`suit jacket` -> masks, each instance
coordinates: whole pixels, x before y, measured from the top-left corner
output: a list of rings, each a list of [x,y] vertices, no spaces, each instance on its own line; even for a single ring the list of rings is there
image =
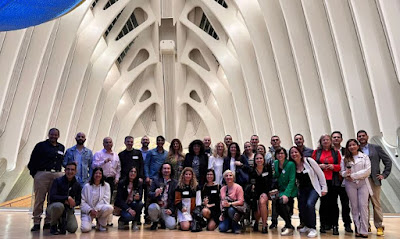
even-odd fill
[[[374,182],[376,186],[381,186],[381,181],[376,178],[377,173],[378,174],[382,174],[386,179],[388,177],[391,171],[392,163],[391,159],[379,145],[372,144],[368,144],[369,153],[369,157],[371,162],[371,174],[370,176]],[[380,163],[381,159],[384,165],[384,169],[381,173],[380,167]]]

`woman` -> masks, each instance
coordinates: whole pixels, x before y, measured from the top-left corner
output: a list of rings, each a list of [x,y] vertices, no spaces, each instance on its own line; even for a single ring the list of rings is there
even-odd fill
[[[273,175],[272,173],[272,169],[270,165],[265,165],[265,159],[263,154],[257,153],[255,157],[255,165],[250,175],[250,179],[253,185],[252,186],[253,198],[254,196],[252,208],[255,213],[255,222],[253,227],[253,231],[258,231],[259,219],[262,218],[262,234],[268,233],[267,221],[268,217],[268,197],[267,193],[272,190],[272,179]]]
[[[173,168],[172,169],[174,172],[174,179],[178,180],[180,175],[183,168],[184,157],[182,153],[183,150],[181,142],[179,139],[173,139],[171,142],[166,160],[166,162],[171,164]]]
[[[238,223],[240,216],[237,214],[239,213],[236,207],[244,205],[244,195],[242,187],[234,182],[235,178],[234,172],[230,170],[226,170],[223,175],[226,186],[222,187],[220,192],[221,204],[221,216],[219,217],[220,223],[219,228],[220,232],[226,232],[230,229],[232,229],[232,232],[236,234],[240,234],[240,227]]]
[[[204,185],[201,193],[203,202],[203,207],[202,211],[203,217],[207,219],[208,223],[207,224],[207,230],[212,231],[216,229],[219,223],[219,217],[221,212],[220,209],[220,185],[215,182],[215,173],[213,169],[207,169],[206,179],[207,183]]]
[[[121,208],[121,216],[118,221],[118,229],[125,229],[125,225],[128,225],[131,220],[132,222],[132,230],[138,230],[137,223],[139,221],[143,206],[142,197],[143,188],[138,176],[136,167],[132,167],[129,171],[127,177],[118,184],[117,194],[115,202],[115,206]]]
[[[283,218],[285,222],[285,226],[282,230],[281,235],[286,236],[292,235],[294,227],[291,223],[291,214],[294,202],[294,198],[297,194],[297,188],[295,184],[296,178],[295,164],[287,159],[287,153],[286,149],[282,148],[275,149],[275,157],[276,159],[274,163],[275,169],[274,176],[277,180],[279,192],[279,199],[277,202],[277,211],[279,215]]]
[[[333,148],[332,143],[331,136],[326,134],[320,137],[318,149],[313,151],[312,158],[318,163],[320,168],[323,170],[326,180],[328,188],[328,192],[325,197],[321,197],[320,208],[319,212],[320,218],[320,233],[326,233],[326,229],[332,227],[333,235],[339,235],[338,226],[339,210],[337,201],[340,188],[341,185],[339,177],[341,158],[340,153]]]
[[[221,185],[222,184],[223,176],[222,178],[223,168],[224,158],[226,157],[227,153],[226,147],[224,143],[222,142],[218,142],[215,146],[213,152],[213,154],[209,159],[208,169],[213,169],[215,173],[215,180],[217,184]]]
[[[208,168],[208,157],[205,153],[204,143],[200,140],[195,140],[190,143],[189,148],[189,153],[186,154],[184,162],[183,167],[191,167],[193,170],[197,180],[201,188],[204,185],[206,176],[206,172]]]
[[[223,171],[230,170],[234,172],[235,172],[236,178],[236,182],[244,188],[249,181],[249,174],[248,174],[250,169],[248,163],[243,156],[242,158],[241,156],[240,149],[239,145],[235,142],[232,142],[229,147],[228,150],[228,154],[224,161],[223,167]]]
[[[289,149],[290,160],[294,161],[296,165],[296,177],[298,188],[298,200],[299,212],[301,220],[305,225],[303,228],[299,229],[299,232],[304,233],[308,232],[308,237],[317,237],[316,222],[315,205],[319,197],[326,195],[328,189],[326,183],[325,179],[324,174],[321,169],[315,161],[311,158],[305,158],[301,150],[296,146],[294,146]]]
[[[192,214],[196,206],[201,206],[201,192],[196,178],[194,174],[194,170],[189,167],[185,167],[181,173],[177,188],[175,190],[175,205],[178,210],[178,221],[180,225],[180,230],[186,231],[190,229],[190,224],[193,219]]]
[[[89,182],[84,187],[81,194],[82,197],[81,202],[81,232],[89,232],[92,228],[92,222],[95,217],[97,220],[97,229],[100,231],[106,231],[107,220],[108,216],[112,214],[114,208],[109,204],[110,198],[110,188],[109,184],[105,182],[105,179],[103,173],[103,169],[97,166],[93,171],[92,176]]]
[[[245,149],[242,156],[245,158],[248,163],[251,168],[255,166],[254,158],[255,154],[254,155],[252,147],[250,143],[250,142],[246,141],[244,145],[244,149]]]
[[[369,157],[365,154],[361,152],[359,142],[354,139],[349,139],[346,144],[345,157],[341,164],[341,174],[345,179],[345,188],[350,200],[353,219],[356,227],[356,237],[368,238],[368,202],[369,196],[373,194],[368,178],[371,173],[371,163]]]

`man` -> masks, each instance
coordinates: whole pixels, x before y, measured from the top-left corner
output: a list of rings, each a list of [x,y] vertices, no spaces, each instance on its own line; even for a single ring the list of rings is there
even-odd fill
[[[176,224],[176,219],[174,218],[175,212],[175,189],[178,183],[173,177],[173,172],[171,164],[167,163],[163,163],[159,171],[158,176],[152,183],[149,193],[149,197],[152,203],[149,205],[148,211],[150,218],[153,223],[150,229],[153,230],[157,230],[159,220],[161,219],[161,228],[174,229]]]
[[[78,227],[77,221],[74,212],[74,207],[79,206],[81,202],[81,187],[79,183],[75,178],[77,166],[76,162],[68,162],[65,168],[65,175],[54,180],[51,189],[49,199],[50,197],[50,205],[47,210],[49,215],[51,215],[51,222],[50,233],[54,235],[62,234],[66,234],[66,230],[71,233],[75,233]]]
[[[34,194],[35,200],[33,212],[33,219],[34,225],[31,229],[31,231],[40,231],[40,226],[41,216],[43,212],[43,206],[46,196],[48,196],[53,180],[63,175],[61,171],[64,155],[65,146],[57,142],[59,135],[59,130],[55,128],[49,129],[48,140],[37,143],[33,149],[28,166],[30,173],[34,180]],[[46,216],[43,228],[48,230],[50,227],[50,217],[47,213]]]
[[[163,147],[165,143],[165,138],[162,136],[157,136],[156,141],[157,139],[157,147],[149,151],[146,157],[144,172],[145,170],[146,184],[147,184],[151,185],[151,181],[155,179],[157,176],[158,171],[166,159],[168,152]]]
[[[145,160],[147,156],[147,154],[149,150],[148,146],[150,142],[149,138],[146,135],[142,137],[141,142],[142,146],[140,150],[141,151],[143,160],[145,161]]]
[[[305,146],[304,143],[304,139],[303,135],[298,133],[294,137],[294,142],[296,146],[300,149],[303,154],[304,157],[311,157],[314,150]]]
[[[100,167],[103,169],[103,173],[106,181],[110,186],[110,190],[111,194],[110,199],[111,204],[113,200],[112,196],[114,191],[115,185],[117,185],[119,181],[121,168],[119,158],[117,154],[112,151],[113,143],[112,139],[109,137],[105,137],[103,140],[103,149],[95,153],[92,168]],[[112,213],[108,220],[108,226],[113,226],[112,219]]]
[[[148,190],[150,187],[150,182],[143,184],[143,195],[145,204],[144,209],[145,224],[150,224],[151,222],[149,218],[148,217],[148,213],[147,211],[149,203],[148,200]],[[149,151],[148,144],[149,146],[150,141],[148,137],[149,136],[144,135],[141,140],[141,142],[142,146],[140,150],[142,154],[142,157],[144,161],[145,162],[147,155]],[[142,222],[138,222],[138,225],[142,224],[140,223]],[[145,180],[145,177],[144,178]]]
[[[345,189],[344,184],[340,184],[342,185],[339,190],[339,195],[341,203],[342,217],[342,219],[344,223],[345,231],[348,232],[352,233],[353,231],[351,227],[352,219],[351,221],[350,212],[349,199],[347,193]],[[342,134],[340,131],[333,131],[331,135],[332,141],[335,151],[339,151],[340,154],[342,159],[344,158],[344,154],[345,148],[341,146],[341,142],[343,141]],[[339,177],[341,181],[342,182],[343,182],[343,178]]]
[[[75,136],[76,145],[68,149],[65,154],[63,165],[64,167],[70,162],[76,162],[77,166],[76,175],[77,180],[80,184],[82,188],[85,184],[89,182],[92,173],[92,169],[93,155],[92,151],[84,146],[85,140],[86,142],[86,137],[84,133],[80,132]]]
[[[126,149],[118,154],[120,160],[121,168],[121,178],[125,178],[128,174],[130,170],[133,166],[136,167],[138,175],[137,175],[143,183],[144,173],[144,163],[141,151],[137,150],[133,148],[134,140],[135,139],[131,136],[126,136],[124,142],[126,146]]]
[[[224,142],[228,150],[229,150],[229,148],[230,144],[234,141],[233,140],[231,135],[226,135],[224,138]]]
[[[205,152],[208,156],[209,158],[212,154],[211,140],[210,136],[206,136],[205,138],[204,136],[203,143],[205,148]]]
[[[257,147],[259,143],[259,139],[258,135],[252,135],[250,141],[250,142],[252,149],[253,153],[257,153]]]
[[[371,144],[367,143],[369,138],[365,130],[359,130],[357,133],[357,139],[360,143],[360,147],[363,153],[369,156],[371,163],[371,174],[369,178],[369,181],[373,192],[373,196],[370,196],[370,201],[372,202],[374,213],[374,224],[377,229],[377,236],[384,236],[383,216],[380,199],[380,196],[382,180],[387,178],[391,172],[392,162],[389,156],[385,152],[379,145]],[[380,164],[381,160],[384,165],[384,169],[381,173]]]
[[[266,155],[265,158],[266,156],[265,164],[271,164],[271,167],[274,168],[275,152],[280,146],[281,148],[280,144],[281,142],[279,136],[275,135],[273,136],[272,136],[270,141],[271,145],[271,147],[269,147],[269,151]],[[272,229],[277,228],[278,220],[277,204],[276,200],[272,200],[271,209],[272,213],[271,218],[271,224],[268,229]],[[292,208],[291,209],[290,211],[293,212],[293,207],[292,205],[288,205]]]

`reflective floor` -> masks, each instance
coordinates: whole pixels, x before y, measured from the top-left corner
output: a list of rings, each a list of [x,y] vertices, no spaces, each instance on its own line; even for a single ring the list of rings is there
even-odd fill
[[[238,235],[230,233],[221,233],[216,230],[212,232],[206,231],[196,233],[177,231],[179,230],[166,230],[150,231],[148,225],[142,226],[140,230],[135,232],[131,231],[122,231],[117,229],[117,217],[114,217],[114,227],[108,228],[107,232],[92,231],[88,233],[81,233],[79,229],[75,234],[60,235],[54,236],[50,234],[48,230],[37,232],[29,232],[32,225],[31,214],[27,212],[22,212],[4,211],[0,211],[0,238],[5,239],[45,238],[73,238],[92,239],[119,238],[124,239],[128,238],[149,239],[153,238],[158,239],[175,239],[206,238],[208,239],[213,238],[226,239],[234,237],[238,239],[251,238],[258,238],[262,239],[271,238],[278,238],[282,237],[277,232],[281,230],[270,230],[268,234],[265,234],[250,232],[252,228],[248,227],[245,233]],[[384,222],[386,228],[385,231],[385,239],[400,238],[400,217],[392,217],[400,215],[386,215]],[[340,236],[333,236],[329,230],[327,234],[317,236],[317,238],[336,238],[340,239],[355,238],[353,234],[345,233],[344,228],[340,227]],[[281,238],[307,238],[305,234],[300,235],[296,230],[293,236],[283,237]],[[384,238],[376,236],[376,231],[374,227],[372,232],[369,236],[369,238]],[[299,225],[298,219],[293,219],[293,225]],[[279,228],[283,227],[284,223],[283,221],[279,221]],[[78,223],[80,226],[80,216],[77,214]]]

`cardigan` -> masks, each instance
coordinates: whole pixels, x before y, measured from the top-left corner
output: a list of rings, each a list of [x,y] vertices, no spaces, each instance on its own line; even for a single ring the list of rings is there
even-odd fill
[[[309,157],[305,157],[304,160],[303,165],[308,174],[313,187],[320,197],[322,192],[328,192],[328,189],[325,178],[324,173],[315,160]]]
[[[99,200],[97,204],[96,205],[92,205],[92,196],[91,192],[94,186],[96,185],[91,185],[90,183],[86,183],[83,189],[82,188],[81,201],[81,207],[80,205],[81,212],[81,216],[84,216],[85,214],[89,214],[90,210],[94,209],[96,210],[100,210],[103,205],[110,205],[109,200],[110,202],[110,185],[106,182],[104,182],[104,186],[100,184],[100,189]]]

